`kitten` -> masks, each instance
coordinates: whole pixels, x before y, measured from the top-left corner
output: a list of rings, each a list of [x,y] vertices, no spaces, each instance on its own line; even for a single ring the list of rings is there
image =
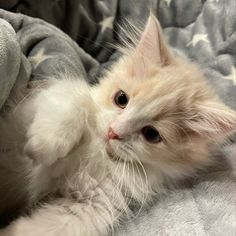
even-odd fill
[[[236,114],[220,102],[208,86],[197,66],[186,60],[173,55],[164,41],[159,23],[154,16],[150,15],[137,47],[126,49],[124,55],[111,69],[97,86],[91,87],[82,80],[51,80],[48,86],[37,91],[16,108],[5,121],[17,128],[20,138],[14,134],[16,146],[13,153],[6,152],[7,157],[3,155],[2,160],[7,159],[10,167],[10,159],[17,158],[18,162],[27,162],[27,168],[15,172],[15,180],[20,181],[19,173],[25,184],[21,190],[28,193],[30,204],[48,195],[48,201],[36,209],[28,216],[22,216],[0,232],[0,236],[87,236],[106,235],[122,218],[132,215],[130,204],[134,202],[141,205],[149,202],[156,193],[161,191],[163,184],[176,181],[187,176],[193,175],[196,170],[205,166],[212,162],[210,154],[224,138],[236,130]]]

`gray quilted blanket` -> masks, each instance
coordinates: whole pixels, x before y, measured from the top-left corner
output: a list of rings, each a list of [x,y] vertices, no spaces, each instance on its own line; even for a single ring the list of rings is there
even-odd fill
[[[29,0],[0,0],[0,43],[0,109],[4,110],[6,100],[20,90],[25,88],[30,80],[40,80],[68,72],[91,83],[96,83],[104,70],[116,60],[119,55],[109,44],[119,43],[119,29],[118,24],[124,23],[126,18],[134,22],[145,22],[151,8],[159,18],[167,39],[174,50],[185,55],[200,64],[205,73],[206,77],[226,104],[236,109],[236,0],[111,0],[59,0],[43,0],[39,1]],[[236,229],[236,139],[232,137],[232,142],[224,146],[222,152],[218,156],[220,165],[210,169],[200,177],[183,185],[169,192],[167,196],[161,197],[150,206],[145,209],[134,219],[124,224],[122,228],[117,229],[116,235],[144,236],[169,235],[219,235],[235,236]],[[29,17],[29,16],[40,18],[44,20]]]

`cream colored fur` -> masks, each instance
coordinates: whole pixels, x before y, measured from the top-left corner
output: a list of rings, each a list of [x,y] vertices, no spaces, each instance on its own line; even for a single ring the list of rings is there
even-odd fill
[[[45,196],[51,196],[45,203],[38,207],[28,216],[22,216],[0,232],[0,236],[87,236],[106,235],[124,217],[132,217],[132,212],[129,207],[133,202],[141,206],[149,202],[156,193],[163,191],[163,185],[194,174],[196,170],[211,163],[210,153],[217,147],[219,142],[236,129],[236,122],[235,113],[221,103],[208,86],[197,66],[183,59],[173,56],[164,41],[158,21],[155,17],[151,15],[139,42],[135,48],[126,49],[123,57],[118,61],[97,86],[91,87],[82,80],[71,79],[53,80],[44,88],[37,90],[2,120],[1,132],[7,134],[10,129],[14,130],[14,134],[1,139],[1,144],[5,144],[5,148],[11,150],[13,141],[16,145],[15,152],[22,163],[28,162],[27,167],[23,175],[26,187],[21,190],[29,193],[29,206]],[[162,137],[162,142],[153,144],[146,141],[140,131],[145,125],[151,125],[159,131]],[[129,95],[129,103],[125,109],[121,109],[115,105],[113,99],[114,95],[120,88]],[[109,126],[124,139],[120,140],[107,140],[107,134]],[[5,163],[0,165],[9,168],[10,158],[15,158],[11,152],[6,152],[1,159],[6,159]],[[108,146],[116,155],[116,159],[109,156],[107,152]]]

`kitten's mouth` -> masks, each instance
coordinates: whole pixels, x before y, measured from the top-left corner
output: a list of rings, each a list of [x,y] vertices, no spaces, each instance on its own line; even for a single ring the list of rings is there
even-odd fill
[[[108,156],[110,159],[111,160],[114,162],[123,162],[121,163],[127,162],[115,153],[114,152],[109,144],[106,146],[106,151],[108,155]]]

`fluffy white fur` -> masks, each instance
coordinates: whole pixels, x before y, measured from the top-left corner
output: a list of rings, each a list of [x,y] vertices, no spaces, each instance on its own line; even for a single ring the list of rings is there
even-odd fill
[[[106,235],[118,223],[121,218],[131,216],[130,205],[134,203],[142,205],[150,201],[154,194],[162,191],[163,184],[194,174],[195,170],[211,162],[210,153],[219,141],[235,130],[236,124],[235,112],[221,104],[203,80],[200,72],[196,66],[182,59],[172,56],[163,38],[158,21],[151,15],[139,42],[135,49],[125,50],[125,54],[97,86],[91,87],[82,80],[63,79],[49,81],[47,86],[37,89],[8,115],[1,120],[1,142],[2,146],[0,172],[5,168],[12,175],[10,183],[22,182],[24,186],[14,194],[21,191],[26,193],[29,207],[46,196],[50,196],[41,206],[37,206],[29,215],[20,217],[0,232],[0,236],[87,236]],[[162,136],[163,142],[153,144],[146,142],[140,131],[145,125],[151,125],[157,128]],[[130,98],[127,108],[121,109],[113,103],[114,94],[120,89],[124,90]],[[107,133],[110,126],[123,140],[107,139]],[[15,169],[18,162],[18,171],[9,171],[11,166]],[[113,156],[109,154],[112,150]]]

